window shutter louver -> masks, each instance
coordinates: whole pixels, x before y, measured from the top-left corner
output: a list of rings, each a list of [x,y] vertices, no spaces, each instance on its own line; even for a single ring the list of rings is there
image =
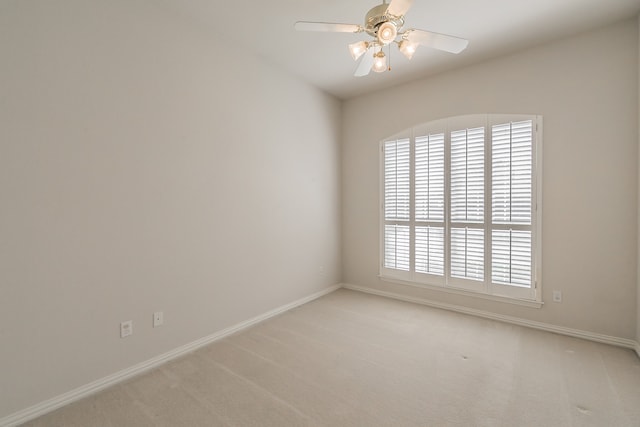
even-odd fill
[[[480,229],[466,228],[451,228],[451,276],[454,277],[480,281],[484,280],[484,230]]]
[[[384,149],[385,158],[384,162],[385,168],[385,219],[390,221],[397,220],[404,220],[408,221],[410,218],[410,139],[405,139],[401,140],[385,142]]]
[[[501,230],[493,230],[492,235],[492,282],[497,284],[512,285],[530,287],[531,283],[531,231]]]
[[[415,215],[417,221],[444,221],[444,133],[432,135],[416,137],[415,142]]]
[[[385,267],[399,270],[410,271],[410,226],[386,225],[385,228],[385,259],[384,263]]]
[[[415,270],[420,273],[425,273],[442,276],[444,273],[444,227],[426,227],[416,226],[415,237]]]
[[[492,127],[492,218],[494,223],[508,223],[531,224],[532,166],[532,121],[501,124]]]
[[[451,220],[457,222],[483,222],[484,216],[484,128],[479,128],[460,130],[451,132]]]

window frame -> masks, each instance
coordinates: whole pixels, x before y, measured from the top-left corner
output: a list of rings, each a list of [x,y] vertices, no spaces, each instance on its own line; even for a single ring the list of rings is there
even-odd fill
[[[379,141],[379,184],[380,206],[379,231],[379,276],[383,281],[471,296],[539,308],[543,303],[541,298],[542,240],[542,116],[519,114],[474,114],[440,119],[417,125]],[[532,120],[532,138],[531,225],[507,224],[493,223],[492,206],[492,126],[512,122],[527,121]],[[426,273],[416,272],[415,256],[416,248],[415,244],[416,228],[425,225],[435,225],[434,221],[416,221],[416,215],[415,172],[416,138],[444,132],[444,236],[444,274],[440,276]],[[401,271],[385,267],[385,225],[389,224],[385,219],[385,142],[410,139],[410,220],[402,223],[410,228],[410,271]],[[451,132],[468,128],[484,126],[484,215],[482,223],[451,221]],[[510,229],[517,231],[524,229],[531,231],[531,288],[493,283],[491,266],[492,262],[491,239],[493,230]],[[456,225],[465,225],[484,230],[484,280],[480,281],[451,277],[451,229]]]

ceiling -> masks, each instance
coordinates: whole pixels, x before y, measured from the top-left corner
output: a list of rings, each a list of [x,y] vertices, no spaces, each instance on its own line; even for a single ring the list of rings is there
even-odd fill
[[[357,64],[348,53],[347,44],[368,39],[367,34],[304,32],[296,32],[293,27],[297,20],[349,23],[362,25],[367,11],[381,2],[376,0],[273,0],[267,1],[165,0],[172,8],[201,21],[232,43],[259,56],[341,99],[346,99],[369,92],[466,65],[635,16],[640,12],[640,0],[538,0],[534,2],[519,0],[415,0],[405,17],[405,28],[423,29],[465,38],[470,41],[468,49],[457,55],[420,47],[410,62],[395,49],[391,53],[391,71],[379,74],[372,73],[364,77],[353,77]]]

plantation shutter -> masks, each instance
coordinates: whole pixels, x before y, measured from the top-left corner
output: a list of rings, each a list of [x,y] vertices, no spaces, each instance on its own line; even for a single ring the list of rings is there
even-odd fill
[[[451,254],[450,261],[452,277],[480,281],[484,281],[484,228],[471,228],[476,224],[482,224],[484,220],[485,177],[484,172],[484,126],[470,129],[456,130],[451,132],[451,161],[450,171],[451,189]]]
[[[385,220],[389,221],[400,220],[408,221],[410,218],[410,139],[404,139],[402,140],[386,142],[384,146],[385,188]]]
[[[444,221],[444,202],[445,204],[444,191],[445,186],[444,179],[444,133],[439,134],[415,137],[415,215],[417,221]]]
[[[399,270],[408,271],[410,270],[410,226],[387,225],[385,227],[385,267]]]
[[[444,247],[445,167],[445,137],[444,132],[415,137],[415,160],[414,164],[415,188],[415,272],[443,276],[445,266]]]
[[[493,222],[508,224],[512,223],[525,224],[531,224],[532,178],[532,120],[522,122],[501,124],[492,126],[492,214]]]
[[[484,280],[484,229],[462,228],[451,228],[451,276],[454,277],[480,281]]]
[[[444,273],[444,227],[420,226],[416,226],[415,231],[415,272],[432,274],[442,276]]]
[[[468,115],[433,121],[407,130],[381,142],[381,177],[380,276],[402,283],[451,288],[452,292],[476,292],[528,302],[540,301],[539,285],[540,241],[539,180],[540,136],[541,116],[510,115]]]
[[[531,231],[518,231],[510,229],[508,230],[493,230],[492,235],[492,282],[498,284],[524,286],[529,287],[531,284]]]
[[[484,218],[484,128],[480,128],[460,130],[451,132],[451,220],[455,222],[482,222]]]
[[[532,282],[532,237],[530,228],[532,221],[532,195],[533,183],[532,179],[533,163],[533,121],[528,120],[516,122],[501,123],[492,126],[492,228],[492,243],[491,247],[492,265],[491,273],[492,283],[507,285],[530,287]],[[500,224],[507,227],[497,229]]]
[[[409,271],[411,254],[410,241],[410,227],[408,223],[410,219],[411,176],[410,153],[411,146],[409,138],[385,142],[383,147],[384,155],[384,214],[385,218],[384,237],[384,267],[398,270]]]

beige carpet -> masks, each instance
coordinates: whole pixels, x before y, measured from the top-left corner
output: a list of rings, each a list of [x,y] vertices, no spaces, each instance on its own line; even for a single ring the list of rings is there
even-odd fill
[[[153,371],[33,421],[28,426],[460,426],[640,426],[640,359],[629,350],[340,289],[333,293],[175,361]]]

